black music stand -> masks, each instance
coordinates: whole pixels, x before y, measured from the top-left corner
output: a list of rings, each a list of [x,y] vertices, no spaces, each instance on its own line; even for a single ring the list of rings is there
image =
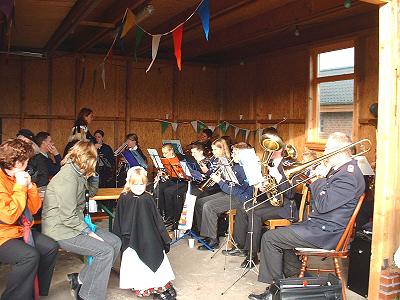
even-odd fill
[[[165,171],[164,167],[161,161],[161,159],[156,149],[153,149],[149,148],[147,150],[153,163],[154,167],[156,167],[158,170]],[[153,194],[157,195],[156,196],[156,201],[157,209],[159,206],[159,186],[158,181],[156,186],[153,186]]]
[[[114,151],[115,163],[115,186],[117,189],[118,185],[118,177],[122,169],[122,165],[119,169],[118,164],[118,155],[119,155],[125,150],[127,146],[127,142],[124,142],[119,148]]]

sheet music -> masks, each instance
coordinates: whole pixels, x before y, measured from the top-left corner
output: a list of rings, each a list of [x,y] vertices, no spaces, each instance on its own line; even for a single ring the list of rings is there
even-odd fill
[[[257,184],[263,181],[263,178],[261,170],[261,166],[260,161],[255,152],[254,148],[250,148],[252,149],[241,149],[239,153],[240,160],[240,164],[243,168],[250,186],[256,185]]]
[[[152,160],[155,167],[159,169],[164,169],[164,167],[161,161],[161,159],[156,149],[148,148],[147,150]]]
[[[238,185],[239,183],[237,178],[230,165],[228,161],[225,157],[220,157],[219,160],[222,170],[222,177],[227,181],[229,181],[234,183]]]
[[[357,161],[358,166],[360,169],[363,175],[367,175],[372,176],[370,175],[375,175],[375,174],[366,157],[364,156],[359,156],[354,159]]]
[[[180,161],[180,163],[187,177],[189,177],[193,179],[193,180],[200,181],[202,180],[202,176],[200,172],[191,168],[189,163],[186,161]]]

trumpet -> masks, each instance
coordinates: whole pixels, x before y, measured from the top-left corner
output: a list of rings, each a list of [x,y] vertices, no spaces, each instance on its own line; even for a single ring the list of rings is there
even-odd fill
[[[292,183],[294,178],[297,176],[304,179],[291,186],[291,187],[272,196],[263,201],[252,206],[246,209],[247,204],[251,202],[255,201],[256,197],[250,199],[243,203],[243,209],[248,212],[269,201],[273,201],[277,196],[282,195],[286,192],[302,184],[303,184],[314,178],[318,176],[316,175],[309,177],[304,174],[308,168],[315,166],[319,164],[328,158],[338,154],[341,152],[354,148],[357,145],[361,144],[360,147],[364,146],[363,143],[368,144],[368,148],[357,153],[351,156],[352,159],[356,157],[360,156],[370,151],[372,144],[369,139],[362,139],[361,141],[355,142],[324,155],[320,157],[305,163],[295,163],[289,166],[283,166],[284,173],[287,179],[274,187],[274,188],[279,186],[287,182]],[[268,192],[268,190],[258,195],[259,196]]]
[[[202,191],[203,191],[212,186],[216,184],[215,183],[212,179],[210,174],[210,178],[207,179],[204,183],[200,185],[199,190]],[[225,165],[220,164],[217,168],[212,174],[213,175],[221,175],[223,171],[223,168]],[[228,163],[230,166],[233,161],[233,157]]]

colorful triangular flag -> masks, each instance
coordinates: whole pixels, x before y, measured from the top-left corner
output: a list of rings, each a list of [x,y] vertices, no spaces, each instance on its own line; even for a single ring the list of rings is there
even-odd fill
[[[122,31],[120,37],[123,38],[130,30],[135,24],[135,20],[136,18],[132,11],[128,8],[125,15]]]
[[[174,122],[172,123],[171,124],[171,125],[173,129],[174,132],[176,132],[178,125],[178,123]]]
[[[181,49],[183,30],[183,23],[175,29],[172,33],[173,37],[174,48],[174,52],[176,59],[177,65],[179,70],[181,71],[182,67],[181,66]]]
[[[198,124],[197,119],[196,121],[192,121],[190,122],[192,126],[196,133],[197,133],[197,127],[198,129],[197,125],[198,127],[197,122]]]
[[[223,121],[225,122],[222,122],[218,125],[220,129],[223,134],[226,134],[229,124],[230,123]]]
[[[164,134],[164,133],[168,127],[169,123],[170,122],[163,121],[162,120],[161,125],[162,134]]]
[[[160,42],[161,36],[160,34],[156,35],[153,35],[152,38],[152,60],[149,66],[146,71],[146,74],[150,70],[156,58]]]
[[[208,0],[203,0],[203,1],[198,10],[198,12],[200,16],[202,22],[203,28],[207,42],[209,38],[209,26],[210,14],[209,9]]]
[[[235,134],[234,137],[235,135],[235,139],[237,135],[240,129],[241,128],[235,127],[235,132],[234,130]]]
[[[140,27],[136,27],[135,38],[135,48],[134,53],[135,61],[137,61],[137,49],[139,48],[144,32]]]
[[[245,141],[246,139],[246,129],[240,129],[241,135],[243,140]]]
[[[213,131],[211,132],[214,132],[216,127],[217,126],[211,125],[206,126]]]
[[[197,123],[197,133],[201,132],[206,126],[203,122],[199,121]]]

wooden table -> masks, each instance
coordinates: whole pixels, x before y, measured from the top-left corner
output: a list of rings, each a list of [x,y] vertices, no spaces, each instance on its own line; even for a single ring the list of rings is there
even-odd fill
[[[112,227],[114,215],[112,211],[107,207],[101,203],[101,201],[110,200],[117,200],[122,192],[123,188],[99,188],[97,191],[96,195],[90,198],[90,200],[96,200],[99,207],[107,214],[109,221],[109,231],[112,231]]]

